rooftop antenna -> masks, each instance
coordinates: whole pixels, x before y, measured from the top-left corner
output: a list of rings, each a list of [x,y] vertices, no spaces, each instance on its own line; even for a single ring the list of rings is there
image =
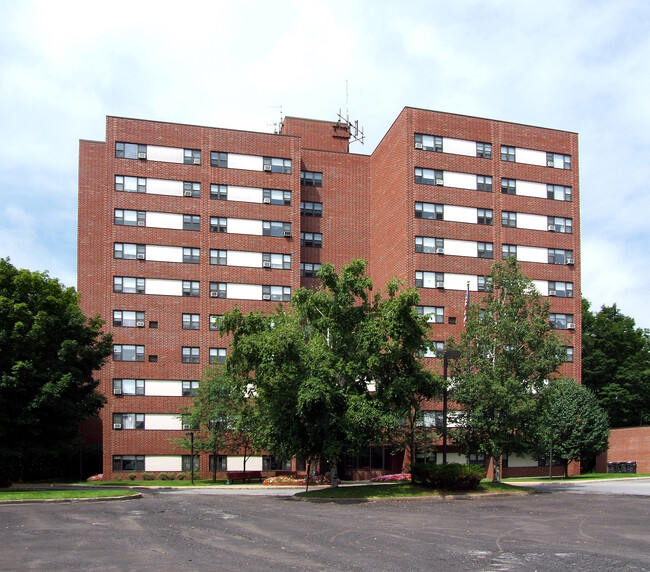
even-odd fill
[[[267,124],[268,127],[273,127],[273,134],[279,134],[282,128],[284,119],[283,117],[282,104],[277,106],[268,106],[268,108],[275,109],[280,109],[280,114],[279,121]]]
[[[359,128],[358,121],[357,119],[352,124],[349,119],[348,100],[348,80],[346,80],[346,113],[344,118],[340,108],[338,114],[338,125],[347,127],[351,143],[360,142],[363,146],[365,137],[363,130],[363,128]]]

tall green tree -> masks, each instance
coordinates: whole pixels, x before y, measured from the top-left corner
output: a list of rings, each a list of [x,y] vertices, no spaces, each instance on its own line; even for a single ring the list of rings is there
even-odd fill
[[[616,306],[604,306],[595,315],[591,312],[589,302],[583,298],[582,327],[582,383],[594,391],[600,404],[608,413],[612,427],[624,427],[650,424],[650,331],[636,327],[634,319],[621,313]]]
[[[271,317],[258,314],[243,315],[237,310],[224,316],[224,331],[233,335],[227,367],[240,381],[241,390],[254,386],[257,410],[263,432],[260,445],[280,458],[325,459],[329,461],[332,474],[332,487],[337,485],[336,465],[343,455],[382,440],[382,431],[397,424],[406,411],[417,405],[413,398],[414,394],[432,396],[440,386],[434,377],[424,368],[418,355],[429,346],[427,321],[414,310],[419,296],[413,289],[400,292],[398,283],[389,284],[386,297],[372,296],[372,283],[365,273],[366,261],[355,260],[337,274],[331,264],[324,264],[319,273],[322,287],[316,290],[300,289],[295,292],[288,312],[279,308]]]
[[[539,423],[532,445],[533,455],[537,458],[559,459],[563,462],[566,476],[568,476],[568,464],[572,461],[593,459],[608,448],[609,424],[606,412],[599,406],[596,398],[592,391],[570,379],[555,379],[542,392],[539,407]]]
[[[101,333],[102,322],[98,317],[87,319],[78,306],[79,297],[73,288],[67,288],[46,274],[17,269],[6,259],[0,259],[0,481],[30,476],[48,476],[35,474],[35,467],[51,464],[74,445],[79,424],[82,420],[97,414],[106,399],[96,390],[98,382],[92,373],[99,369],[111,353],[112,337]]]
[[[481,452],[492,459],[494,468],[494,482],[500,481],[500,460],[502,455],[525,452],[526,438],[534,427],[537,397],[566,355],[559,339],[549,328],[549,303],[544,301],[512,257],[501,263],[494,264],[489,277],[492,288],[480,301],[469,304],[466,327],[462,332],[459,341],[449,340],[445,349],[460,351],[460,358],[452,361],[452,374],[456,381],[450,396],[463,408],[458,428],[451,432],[456,441],[468,452]]]

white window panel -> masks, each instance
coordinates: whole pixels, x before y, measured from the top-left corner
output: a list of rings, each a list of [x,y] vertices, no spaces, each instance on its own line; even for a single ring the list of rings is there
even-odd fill
[[[173,196],[183,196],[184,192],[183,185],[183,181],[178,181],[158,179],[147,179],[147,194],[155,194]]]
[[[244,456],[228,455],[227,464],[228,462],[228,470],[233,471],[244,471]],[[252,456],[246,460],[246,471],[259,471],[263,470],[263,456]]]
[[[547,296],[548,294],[548,282],[544,280],[532,280],[533,284],[536,290],[543,296]]]
[[[183,214],[154,212],[147,212],[146,223],[147,227],[171,229],[176,229],[183,230]]]
[[[182,381],[172,380],[145,380],[145,396],[182,396]]]
[[[469,156],[476,156],[476,141],[470,141],[443,137],[443,152],[448,153]]]
[[[182,456],[178,455],[173,456],[157,455],[147,455],[145,458],[145,472],[157,472],[162,471],[167,472],[178,471],[182,471]]]
[[[548,216],[530,214],[524,213],[517,213],[517,228],[546,231],[548,230]]]
[[[517,195],[533,197],[540,198],[547,198],[547,187],[546,183],[543,183],[517,180],[516,185],[517,190],[516,191]]]
[[[147,278],[145,282],[145,294],[163,295],[182,296],[182,280],[151,279]]]
[[[178,414],[145,414],[145,426],[146,430],[182,430],[182,421]]]
[[[228,233],[237,234],[257,235],[261,236],[263,233],[263,222],[259,220],[228,218],[227,229]]]
[[[474,241],[469,241],[450,239],[445,239],[444,244],[444,254],[449,255],[473,257],[477,257],[477,243]]]
[[[233,284],[229,283],[227,287],[227,298],[230,299],[258,300],[262,300],[262,285],[242,284]]]
[[[260,268],[262,267],[263,257],[262,253],[255,252],[237,251],[229,250],[227,253],[227,265],[232,266],[243,267]]]
[[[449,187],[453,187],[471,190],[477,190],[477,178],[476,174],[459,173],[447,171],[444,171],[444,186]],[[476,145],[474,142],[474,153]]]
[[[516,162],[534,165],[543,166],[545,167],[547,162],[546,156],[546,152],[544,151],[533,150],[520,148],[516,148]]]
[[[517,246],[517,261],[533,262],[548,263],[548,250],[544,248],[525,246]]]
[[[146,259],[149,261],[172,262],[183,262],[183,247],[153,245],[146,245]]]
[[[512,454],[508,456],[508,468],[523,467],[538,467],[538,461],[534,459],[528,455],[523,455],[521,456]]]
[[[256,203],[263,203],[263,189],[259,188],[231,186],[228,186],[227,195],[229,201],[247,202]]]
[[[444,220],[448,221],[472,223],[477,224],[477,208],[448,205],[444,205]]]
[[[474,275],[470,275],[450,273],[445,273],[445,290],[461,290],[465,291],[467,288],[467,282],[470,281],[470,290],[476,290],[477,286],[477,277]],[[476,254],[476,248],[473,253]]]
[[[184,163],[184,149],[180,148],[153,146],[149,145],[147,148],[147,160],[154,161],[158,161],[174,163]]]
[[[228,168],[261,171],[263,170],[263,157],[260,156],[244,155],[229,153],[228,156]]]

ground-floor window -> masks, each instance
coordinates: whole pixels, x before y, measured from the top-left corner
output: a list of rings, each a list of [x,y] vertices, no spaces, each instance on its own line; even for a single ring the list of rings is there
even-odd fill
[[[113,457],[113,472],[132,471],[145,471],[145,457],[142,455],[117,455]]]
[[[388,447],[380,446],[371,446],[354,455],[346,455],[344,459],[346,469],[359,469],[363,470],[378,469],[388,469],[392,468],[392,458]]]
[[[216,471],[227,471],[227,455],[217,455],[216,458],[217,461],[216,466]],[[209,461],[209,469],[211,473],[215,470],[214,467],[215,456],[210,454]]]
[[[282,460],[279,460],[272,456],[263,456],[263,471],[288,470],[292,470],[291,464],[291,460],[286,461]]]

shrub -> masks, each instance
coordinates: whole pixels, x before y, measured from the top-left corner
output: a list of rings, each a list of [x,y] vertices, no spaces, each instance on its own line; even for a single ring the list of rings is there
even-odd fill
[[[128,479],[132,481],[136,480],[137,478],[137,474],[135,473],[131,473],[128,475]]]
[[[89,477],[88,477],[87,481],[98,481],[103,480],[103,474],[96,474]]]
[[[416,464],[412,469],[412,482],[423,486],[440,490],[457,491],[463,491],[476,490],[484,474],[483,466],[453,463],[444,465],[439,465],[432,463],[424,463],[422,464]]]
[[[371,478],[371,482],[388,482],[407,481],[411,481],[411,475],[407,473],[402,473],[400,474],[395,474],[379,476],[372,479]]]
[[[149,481],[155,480],[155,473],[145,472],[141,475],[142,480]]]
[[[158,479],[161,480],[174,480],[174,474],[172,473],[161,472],[160,474],[159,472]]]
[[[190,480],[191,476],[189,473],[185,472],[181,472],[177,474],[176,477],[179,480]]]

